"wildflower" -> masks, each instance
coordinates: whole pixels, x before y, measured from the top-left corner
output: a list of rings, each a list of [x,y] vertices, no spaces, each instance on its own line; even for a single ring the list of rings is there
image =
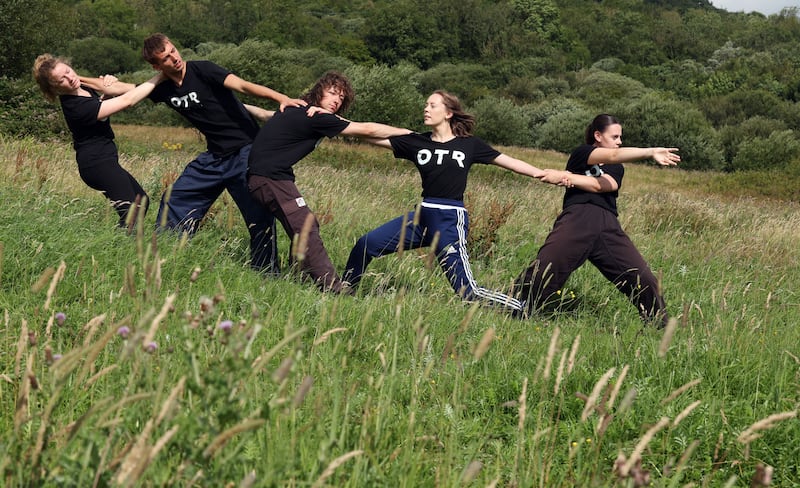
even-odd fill
[[[127,339],[130,333],[130,331],[129,327],[123,325],[118,328],[117,333],[118,335],[124,339]]]
[[[157,350],[157,346],[158,347],[156,342],[149,342],[145,347],[145,351],[149,353],[153,353]]]
[[[57,361],[62,358],[62,354],[61,354],[55,353],[57,354],[53,354],[52,357],[53,362]]]
[[[55,314],[55,318],[57,325],[61,326],[65,323],[66,319],[66,315],[62,312],[59,312]]]
[[[231,330],[233,326],[233,322],[229,320],[226,320],[221,322],[218,326],[220,330],[224,331],[226,333],[230,333]]]

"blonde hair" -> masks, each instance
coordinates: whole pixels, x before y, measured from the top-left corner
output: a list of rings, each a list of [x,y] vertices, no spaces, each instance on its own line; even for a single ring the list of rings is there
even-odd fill
[[[52,72],[58,64],[62,63],[67,64],[65,60],[61,58],[53,56],[48,52],[37,57],[34,63],[32,70],[33,76],[44,96],[47,100],[52,101],[56,100],[59,94],[56,90],[52,78]]]

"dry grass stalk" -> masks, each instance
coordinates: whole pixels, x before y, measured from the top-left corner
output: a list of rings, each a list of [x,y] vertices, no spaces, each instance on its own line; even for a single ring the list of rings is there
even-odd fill
[[[473,481],[478,475],[481,471],[483,467],[483,463],[477,460],[472,460],[466,467],[462,473],[460,480],[462,484],[467,484]]]
[[[251,366],[251,368],[254,374],[258,373],[264,366],[277,352],[287,344],[291,342],[306,332],[306,328],[304,327],[292,333],[280,341],[266,353],[255,358]]]
[[[123,486],[133,486],[141,475],[145,467],[145,463],[149,457],[149,449],[147,442],[154,426],[152,418],[147,422],[142,432],[128,451],[123,460],[115,476],[115,484]]]
[[[774,414],[758,421],[753,424],[740,434],[737,438],[738,442],[746,444],[751,442],[761,436],[758,432],[770,429],[775,426],[775,424],[784,420],[792,419],[797,417],[798,412],[795,410]]]
[[[31,290],[33,293],[37,293],[42,290],[47,283],[52,277],[55,273],[55,269],[51,267],[47,267],[42,273],[34,284],[32,285]]]
[[[555,327],[552,334],[545,363],[545,367],[543,375],[543,379],[547,380],[549,378],[552,366],[553,358],[554,358],[560,332],[560,328]]]
[[[225,445],[229,439],[238,434],[244,432],[258,428],[266,422],[264,419],[250,419],[242,422],[226,430],[213,439],[203,452],[203,457],[208,458],[213,457],[219,449]]]
[[[97,381],[103,376],[116,369],[117,369],[118,365],[114,365],[108,366],[104,368],[87,380],[83,386],[84,389],[86,389]]]
[[[83,331],[86,332],[86,335],[83,342],[83,346],[86,347],[90,345],[98,328],[105,321],[106,315],[102,313],[101,315],[94,317],[88,322],[83,327]]]
[[[670,393],[661,403],[663,405],[667,404],[676,398],[689,389],[695,386],[701,382],[700,377],[687,383]]]
[[[170,429],[160,438],[156,442],[150,450],[148,454],[147,465],[148,465],[154,460],[157,455],[161,450],[177,432],[180,426],[176,425]]]
[[[336,469],[350,459],[363,454],[363,450],[354,450],[343,455],[333,460],[326,468],[320,476],[311,487],[318,488],[324,485],[326,479],[333,475]]]
[[[298,408],[302,404],[306,396],[310,390],[313,384],[313,377],[309,376],[305,376],[292,401],[292,408]]]
[[[66,269],[66,265],[64,261],[61,261],[51,281],[46,295],[46,299],[43,308],[45,310],[49,310],[51,301],[58,283],[63,277]]]
[[[615,371],[615,367],[612,367],[598,380],[586,402],[584,409],[581,416],[581,420],[583,421],[587,420],[589,416],[596,407],[598,398]]]
[[[521,433],[523,431],[526,418],[526,414],[527,410],[526,403],[527,394],[528,378],[524,377],[522,391],[519,398],[519,412],[518,429]]]
[[[331,329],[322,334],[319,338],[314,341],[313,345],[316,346],[323,343],[327,341],[330,336],[336,333],[346,331],[349,329],[342,327],[337,328]]]
[[[15,360],[14,377],[19,379],[20,375],[22,357],[27,349],[28,339],[28,325],[26,320],[22,319],[20,334],[19,340],[17,346],[17,350],[15,356]]]
[[[316,218],[313,213],[308,213],[305,219],[298,238],[297,237],[295,249],[293,249],[293,254],[299,264],[305,259],[308,248],[308,237]]]
[[[407,230],[408,218],[408,214],[404,214],[402,221],[401,229],[396,251],[397,253],[398,259],[401,259],[404,253],[404,248],[403,243],[405,242],[405,238]],[[417,212],[415,212],[414,217],[415,221],[414,225],[416,228],[419,211],[419,207],[417,207]]]
[[[111,339],[115,337],[116,331],[114,327],[110,327],[108,331],[93,344],[88,348],[83,348],[83,352],[82,356],[83,360],[83,366],[77,379],[78,383],[88,376],[90,372],[94,371],[96,359]]]
[[[434,234],[426,257],[425,264],[425,268],[428,270],[432,270],[436,262],[437,257],[436,252],[441,235],[440,231],[436,230]]]
[[[657,355],[661,358],[665,357],[673,338],[678,325],[678,321],[674,317],[669,319],[664,331],[659,347]]]
[[[570,352],[567,365],[567,374],[570,374],[574,369],[577,352],[580,341],[580,335],[577,335],[574,340]]]
[[[476,302],[471,305],[461,322],[458,330],[460,334],[466,331],[480,305],[480,304]]]
[[[606,403],[606,408],[609,410],[613,409],[614,404],[629,370],[629,365],[625,364],[618,378],[617,379]]]
[[[673,428],[677,426],[684,419],[698,406],[702,403],[699,399],[688,406],[676,416],[672,423]]]
[[[495,336],[494,328],[490,327],[484,333],[473,354],[474,361],[479,361],[484,355],[488,350],[491,343]]]
[[[271,377],[274,382],[278,384],[282,383],[289,373],[293,364],[293,359],[290,355],[283,360],[279,366],[273,373]]]
[[[159,425],[173,412],[177,403],[178,397],[182,395],[185,387],[186,377],[182,376],[176,385],[172,390],[166,401],[164,403],[156,419],[156,424]]]
[[[21,378],[16,404],[14,430],[15,434],[19,431],[20,427],[28,420],[29,416],[30,393],[31,387],[30,381],[28,381],[28,375],[33,373],[33,367],[35,356],[35,352],[32,351],[29,355],[27,361],[25,377]]]
[[[620,468],[620,473],[624,478],[629,474],[631,470],[641,458],[641,454],[655,435],[657,433],[662,429],[667,426],[670,422],[667,417],[662,417],[657,424],[656,424],[649,429],[647,431],[634,449],[631,455],[627,460]]]
[[[554,395],[558,394],[561,384],[563,380],[564,370],[565,370],[568,351],[564,350],[562,353],[559,363],[554,386]]]
[[[154,339],[158,328],[161,322],[173,308],[173,304],[177,295],[173,293],[167,297],[158,314],[154,317],[142,343],[143,347],[147,347]]]

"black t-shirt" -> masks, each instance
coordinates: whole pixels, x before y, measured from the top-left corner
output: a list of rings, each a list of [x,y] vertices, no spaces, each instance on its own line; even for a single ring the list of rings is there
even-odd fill
[[[249,173],[277,180],[294,180],[295,176],[291,167],[314,150],[324,137],[334,137],[342,132],[351,123],[332,114],[318,113],[309,118],[306,107],[288,107],[282,112],[276,112],[259,131],[252,146],[249,158]]]
[[[209,61],[187,61],[186,72],[182,85],[177,87],[171,80],[166,80],[156,86],[149,96],[152,101],[164,103],[184,117],[205,136],[208,150],[218,156],[228,155],[251,143],[258,130],[258,126],[234,92],[224,86],[224,81],[231,72]]]
[[[588,159],[590,154],[596,147],[592,145],[584,144],[572,151],[567,163],[566,170],[575,174],[598,177],[608,173],[617,183],[619,189],[622,185],[622,181],[624,174],[624,166],[620,164],[612,164],[588,165]],[[565,193],[563,207],[575,204],[588,203],[597,205],[618,215],[616,200],[618,196],[618,191],[598,193],[589,192],[576,188],[567,188]]]
[[[82,85],[83,89],[87,90],[91,96],[63,95],[59,97],[63,113],[68,127],[72,134],[74,148],[76,152],[76,159],[79,167],[84,168],[110,161],[116,161],[118,157],[117,150],[114,140],[114,134],[108,117],[102,120],[96,120],[100,109],[101,101],[97,92],[90,88]]]
[[[432,132],[421,134],[415,133],[389,138],[395,157],[412,161],[419,171],[422,182],[422,197],[451,199],[462,201],[467,183],[467,176],[471,165],[477,163],[490,164],[501,154],[476,136],[458,137],[444,143],[431,140]]]

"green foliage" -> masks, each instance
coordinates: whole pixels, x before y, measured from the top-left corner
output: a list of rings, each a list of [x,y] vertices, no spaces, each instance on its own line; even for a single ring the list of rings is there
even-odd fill
[[[25,137],[30,136],[45,140],[55,137],[68,138],[69,133],[57,101],[53,103],[46,101],[38,87],[32,79],[12,80],[5,78],[0,78],[0,134],[15,137]]]
[[[680,166],[685,169],[701,170],[722,169],[724,164],[723,156],[717,133],[700,112],[688,103],[670,99],[654,92],[646,95],[635,101],[620,105],[611,112],[621,120],[623,128],[623,145],[645,147],[659,146],[679,148],[682,161]]]
[[[476,101],[470,108],[477,120],[475,134],[491,144],[506,145],[530,145],[530,136],[528,119],[523,108],[516,106],[508,99],[494,96],[486,96]]]
[[[83,0],[77,3],[76,8],[78,19],[78,38],[89,38],[112,39],[126,46],[130,49],[141,48],[142,39],[150,33],[143,30],[143,25],[139,22],[141,15],[133,4],[126,2],[120,2],[116,0]]]
[[[752,138],[767,138],[772,132],[785,130],[788,128],[786,123],[780,120],[766,118],[761,116],[755,116],[744,121],[740,124],[725,126],[718,130],[720,140],[723,150],[725,160],[729,162],[733,159],[737,152],[740,144],[745,141]],[[731,166],[725,169],[732,170]]]
[[[565,153],[571,152],[574,148],[583,143],[583,132],[595,114],[587,108],[578,105],[574,105],[565,110],[554,114],[547,118],[535,131],[535,147],[554,150]]]
[[[795,131],[789,129],[770,133],[768,137],[751,137],[738,144],[736,153],[731,162],[731,167],[735,171],[782,169],[791,162],[800,158],[800,138]]]
[[[601,111],[605,110],[609,107],[619,103],[638,99],[648,92],[644,85],[638,81],[616,73],[597,70],[592,70],[579,78],[576,95],[589,106],[596,107]]]
[[[442,89],[454,94],[465,104],[471,104],[476,100],[493,92],[500,84],[497,74],[493,67],[480,64],[471,64],[461,63],[457,64],[443,63],[427,70],[421,71],[416,75],[414,79],[418,86],[418,90],[422,93],[430,93],[438,89]]]
[[[370,68],[362,66],[353,66],[346,70],[345,74],[351,79],[356,95],[355,103],[346,116],[354,120],[379,122],[401,127],[416,129],[421,127],[422,115],[425,99],[409,81],[417,75],[418,69],[410,64],[403,64],[392,67],[384,66],[377,66]]]
[[[75,70],[81,72],[85,72],[90,76],[98,76],[110,73],[121,73],[135,71],[143,68],[147,65],[142,59],[139,50],[131,48],[126,44],[115,39],[99,37],[89,37],[72,41],[67,48],[67,53]]]

